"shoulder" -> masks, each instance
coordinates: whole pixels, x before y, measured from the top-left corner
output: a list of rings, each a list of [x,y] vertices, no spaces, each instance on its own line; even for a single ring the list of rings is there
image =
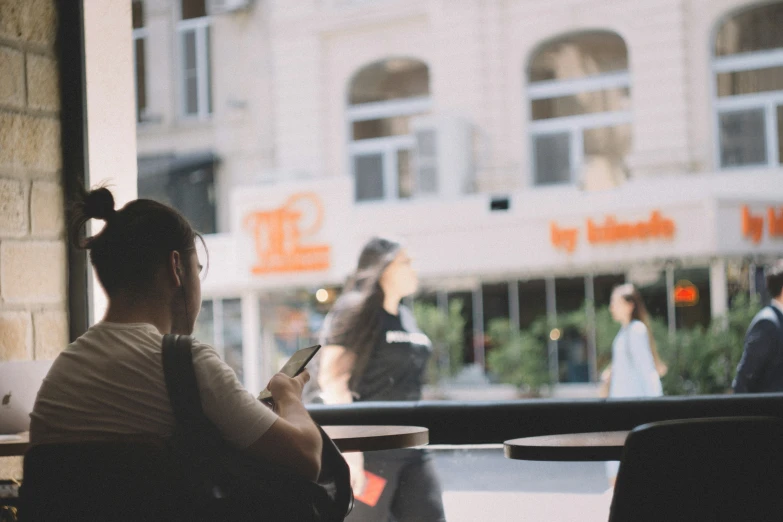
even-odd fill
[[[210,345],[202,343],[195,339],[193,339],[192,352],[193,364],[217,366],[222,366],[224,363],[215,349]]]
[[[634,335],[647,335],[648,331],[647,326],[642,322],[637,320],[633,320],[629,325],[629,332]]]
[[[765,307],[755,315],[750,325],[749,330],[752,331],[758,331],[775,330],[780,326],[777,314],[769,307]]]
[[[755,315],[751,324],[753,325],[758,324],[765,324],[777,325],[779,324],[779,320],[777,315],[771,306],[765,306]]]

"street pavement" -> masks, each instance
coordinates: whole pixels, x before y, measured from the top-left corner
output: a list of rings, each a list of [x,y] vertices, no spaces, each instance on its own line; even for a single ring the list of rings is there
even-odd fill
[[[525,521],[548,522],[603,522],[607,520],[611,500],[603,463],[551,462],[518,461],[505,459],[502,449],[433,450],[433,457],[443,491],[444,504],[448,522],[518,522]]]

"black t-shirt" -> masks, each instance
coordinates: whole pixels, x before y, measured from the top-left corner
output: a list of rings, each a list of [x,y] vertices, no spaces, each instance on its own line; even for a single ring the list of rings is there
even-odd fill
[[[327,317],[321,334],[320,343],[324,345],[338,345],[357,354],[357,362],[367,360],[359,381],[353,387],[356,401],[370,401],[420,400],[426,369],[432,351],[430,339],[418,329],[413,314],[405,306],[400,306],[399,315],[392,315],[384,310],[380,312],[380,327],[373,346],[367,346],[351,332],[338,333],[334,330],[335,316],[345,312],[336,307]],[[317,375],[320,365],[320,357],[316,356],[308,367],[314,376],[308,384],[306,392],[307,400],[314,401],[320,392],[317,382]],[[370,354],[363,351],[369,348]]]
[[[400,315],[392,315],[385,311],[381,312],[381,327],[361,379],[356,388],[360,401],[383,401],[416,400],[421,398],[427,363],[431,355],[431,343],[428,337],[417,329],[412,315],[408,310],[400,307]]]

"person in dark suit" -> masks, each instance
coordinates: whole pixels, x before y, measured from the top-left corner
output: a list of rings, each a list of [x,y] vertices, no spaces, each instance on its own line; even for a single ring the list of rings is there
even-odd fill
[[[783,391],[783,260],[779,260],[766,271],[766,286],[772,299],[770,305],[763,308],[753,319],[746,334],[743,354],[737,368],[737,373],[733,383],[733,388],[736,393],[750,393],[779,392]]]

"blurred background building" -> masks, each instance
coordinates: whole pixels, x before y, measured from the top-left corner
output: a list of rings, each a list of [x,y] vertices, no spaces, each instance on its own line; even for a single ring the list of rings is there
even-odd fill
[[[408,246],[423,280],[417,300],[445,308],[460,299],[465,326],[462,359],[473,375],[483,376],[491,341],[485,334],[491,320],[506,317],[514,328],[526,328],[543,316],[554,327],[559,316],[585,307],[588,319],[607,302],[613,285],[629,280],[639,285],[653,313],[673,330],[702,324],[724,313],[734,295],[762,292],[760,265],[783,250],[783,2],[748,2],[744,0],[282,0],[132,0],[137,113],[139,196],[168,202],[181,210],[206,237],[210,264],[197,336],[219,349],[251,390],[259,390],[282,356],[314,340],[323,318],[366,240],[375,234],[399,238]],[[595,336],[553,335],[548,344],[547,363],[553,380],[565,387],[595,382],[598,373]]]

